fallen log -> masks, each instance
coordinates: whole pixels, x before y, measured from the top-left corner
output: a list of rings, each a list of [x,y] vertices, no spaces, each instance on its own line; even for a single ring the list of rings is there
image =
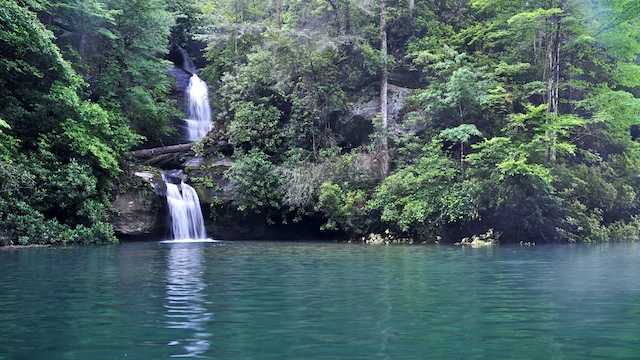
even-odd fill
[[[188,144],[183,144],[168,146],[146,149],[137,150],[131,152],[131,155],[136,158],[143,158],[152,157],[164,154],[168,154],[182,152],[189,150],[193,145],[193,143],[186,143]]]
[[[169,165],[175,163],[175,154],[168,153],[170,154],[163,154],[156,156],[151,157],[143,161],[143,165],[151,166],[160,168],[164,168]],[[173,166],[168,166],[171,167]]]

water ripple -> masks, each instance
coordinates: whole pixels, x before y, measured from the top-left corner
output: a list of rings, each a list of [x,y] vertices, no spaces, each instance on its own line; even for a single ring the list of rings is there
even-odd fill
[[[492,359],[637,359],[640,353],[640,274],[637,270],[640,248],[635,244],[615,244],[591,246],[541,246],[524,248],[505,246],[493,249],[465,249],[443,246],[365,246],[345,244],[247,243],[124,244],[117,246],[32,249],[16,252],[0,251],[0,359],[52,359],[193,357],[223,359],[411,359],[422,358],[455,359],[479,358]]]

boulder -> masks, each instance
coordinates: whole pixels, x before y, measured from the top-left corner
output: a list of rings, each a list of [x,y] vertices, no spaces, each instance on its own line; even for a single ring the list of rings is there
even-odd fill
[[[486,233],[478,235],[474,235],[471,237],[465,237],[459,242],[454,243],[454,245],[469,246],[474,248],[481,247],[493,246],[499,244],[499,239],[503,232],[494,232],[494,229],[490,228]]]
[[[125,186],[129,190],[117,193],[112,203],[111,212],[111,223],[116,233],[120,237],[145,237],[152,236],[159,233],[164,232],[166,217],[165,207],[166,199],[162,196],[157,195],[155,190],[156,176],[153,172],[134,172],[131,178],[133,182],[142,180],[142,186]]]

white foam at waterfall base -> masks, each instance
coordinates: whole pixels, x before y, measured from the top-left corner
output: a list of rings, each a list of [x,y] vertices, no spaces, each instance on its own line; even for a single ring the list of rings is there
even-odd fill
[[[211,112],[208,95],[208,88],[206,83],[195,74],[190,79],[187,94],[189,105],[188,112],[189,118],[184,120],[186,124],[187,132],[186,136],[188,141],[197,141],[201,139],[212,129],[211,116]]]
[[[185,239],[171,240],[167,240],[159,241],[160,243],[165,244],[171,244],[192,243],[219,243],[223,241],[221,240],[216,240],[209,238],[205,238],[207,239]]]
[[[167,201],[170,217],[172,242],[209,242],[213,240],[207,238],[202,213],[198,196],[194,188],[183,182],[177,185],[166,181],[167,193]]]

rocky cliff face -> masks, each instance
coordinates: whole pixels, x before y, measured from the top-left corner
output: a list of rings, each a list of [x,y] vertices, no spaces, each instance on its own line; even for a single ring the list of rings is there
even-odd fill
[[[153,237],[163,233],[164,231],[166,219],[163,215],[166,201],[164,197],[157,194],[155,188],[158,180],[153,172],[135,171],[131,175],[131,183],[127,185],[137,184],[139,186],[127,186],[128,190],[117,193],[112,203],[111,214],[111,222],[118,237]]]
[[[369,86],[355,94],[347,109],[336,112],[331,122],[332,129],[339,137],[339,141],[338,145],[344,149],[348,149],[367,144],[370,136],[374,131],[373,119],[377,116],[380,111],[379,89],[375,86]],[[388,89],[388,113],[389,119],[394,119],[400,116],[401,110],[410,94],[414,90],[389,84]]]

